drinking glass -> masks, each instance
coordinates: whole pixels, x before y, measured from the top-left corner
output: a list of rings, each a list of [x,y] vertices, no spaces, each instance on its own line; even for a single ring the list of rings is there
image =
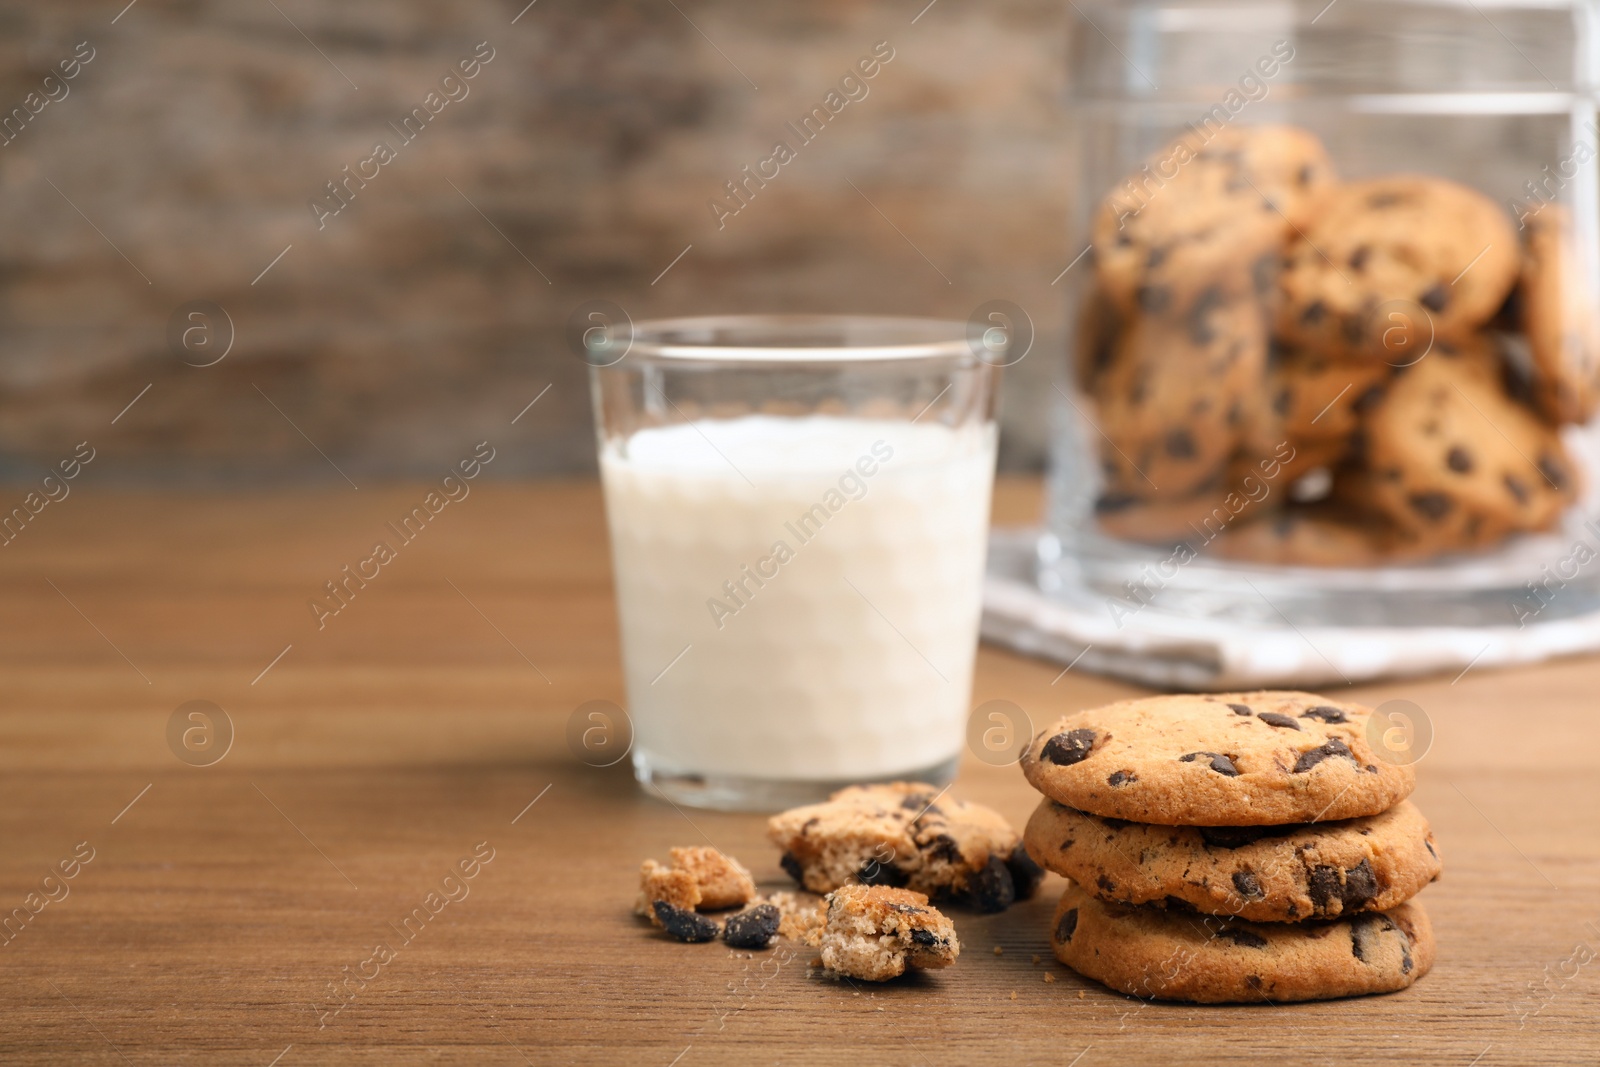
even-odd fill
[[[774,809],[815,801],[846,784],[897,778],[944,784],[954,777],[963,740],[975,656],[997,433],[993,416],[996,379],[1011,340],[1006,330],[911,318],[795,315],[684,318],[592,330],[587,340],[638,781],[683,804],[730,809]]]

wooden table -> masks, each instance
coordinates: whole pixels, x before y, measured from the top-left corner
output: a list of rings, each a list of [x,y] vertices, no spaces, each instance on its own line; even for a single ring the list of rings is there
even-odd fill
[[[427,487],[197,496],[121,493],[84,483],[0,551],[0,909],[17,930],[0,947],[0,1060],[91,1064],[602,1063],[1080,1064],[1201,1062],[1507,1064],[1600,1061],[1600,908],[1600,831],[1597,827],[1600,665],[1590,660],[1358,688],[1356,700],[1412,699],[1429,712],[1437,733],[1415,793],[1441,841],[1447,876],[1424,893],[1441,943],[1435,972],[1401,995],[1301,1006],[1212,1008],[1146,1004],[1110,993],[1049,961],[1046,928],[1055,878],[1037,900],[992,918],[956,914],[965,952],[951,971],[873,989],[828,981],[806,966],[810,951],[741,959],[718,945],[678,945],[648,935],[629,914],[638,862],[676,845],[714,841],[775,887],[785,882],[756,816],[680,811],[639,794],[623,766],[592,770],[568,754],[567,716],[587,699],[624,702],[601,508],[594,485],[484,486],[450,506],[319,631],[307,601],[421,498]],[[1128,686],[984,648],[973,699],[1009,698],[1039,720],[1132,693]],[[167,745],[168,718],[188,700],[213,700],[234,724],[232,749],[212,766],[186,766]],[[958,790],[1022,823],[1036,800],[1016,770],[971,763]],[[377,943],[401,944],[395,926],[447,884],[454,895],[381,967],[370,961]],[[1033,485],[1003,486],[996,518],[1025,522],[1038,508]],[[473,851],[493,857],[468,882],[443,882]],[[372,978],[352,998],[330,990],[357,970]],[[44,881],[63,861],[75,877]]]

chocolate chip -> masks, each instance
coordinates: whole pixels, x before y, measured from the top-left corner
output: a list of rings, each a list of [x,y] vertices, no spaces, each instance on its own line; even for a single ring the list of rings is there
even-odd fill
[[[1222,308],[1226,302],[1226,298],[1220,289],[1214,286],[1204,289],[1196,299],[1187,318],[1189,335],[1194,344],[1202,347],[1210,344],[1217,338],[1217,333],[1210,320],[1214,312]]]
[[[1304,164],[1297,173],[1297,181],[1299,185],[1304,186],[1309,185],[1315,174],[1315,168],[1310,164]]]
[[[912,793],[906,795],[901,801],[899,806],[903,809],[918,812],[922,812],[927,809],[930,801],[934,799],[934,795],[926,793]]]
[[[1029,899],[1033,896],[1044,876],[1044,871],[1032,858],[1020,841],[1014,848],[1006,861],[1013,882],[1015,898],[1019,900]]]
[[[1344,317],[1341,323],[1341,332],[1346,342],[1352,346],[1361,344],[1365,338],[1367,326],[1367,320],[1364,315],[1354,314]]]
[[[1230,758],[1226,755],[1208,752],[1192,752],[1179,757],[1181,762],[1192,762],[1203,756],[1209,758],[1209,765],[1212,770],[1229,777],[1239,776],[1239,772]]]
[[[1130,825],[1133,825],[1131,821],[1107,817],[1098,817],[1100,822],[1107,828],[1114,831],[1119,831]]]
[[[1359,414],[1365,414],[1371,411],[1384,394],[1384,387],[1380,385],[1372,385],[1361,393],[1351,404],[1352,410]]]
[[[1090,754],[1097,738],[1095,732],[1089,729],[1080,728],[1057,734],[1046,742],[1041,752],[1041,758],[1057,765],[1068,766],[1081,762]]]
[[[1357,248],[1350,256],[1348,262],[1350,267],[1355,271],[1359,272],[1363,270],[1371,254],[1371,246],[1363,245]]]
[[[1331,738],[1324,744],[1301,754],[1293,769],[1293,773],[1306,773],[1324,760],[1335,757],[1342,757],[1356,762],[1352,752],[1341,738]]]
[[[1419,302],[1428,310],[1434,312],[1441,312],[1450,303],[1450,292],[1447,286],[1436,283],[1423,293],[1419,298]]]
[[[1541,473],[1558,491],[1564,488],[1566,481],[1565,467],[1549,454],[1541,454],[1537,465]]]
[[[798,883],[804,886],[805,880],[803,867],[799,860],[791,853],[785,852],[780,859],[780,867]]]
[[[857,874],[858,881],[863,885],[901,888],[908,884],[908,875],[893,863],[881,862],[875,859],[869,859],[862,865]]]
[[[1279,417],[1286,417],[1291,409],[1293,397],[1290,387],[1284,386],[1277,392],[1272,401],[1273,410]]]
[[[1301,714],[1301,718],[1315,718],[1329,724],[1343,723],[1347,721],[1347,716],[1343,709],[1329,705],[1320,705],[1309,708]]]
[[[1226,705],[1236,714],[1242,716],[1249,716],[1253,714],[1252,708],[1248,705],[1236,703],[1230,703]]]
[[[1187,429],[1179,428],[1170,430],[1165,439],[1165,449],[1169,457],[1177,459],[1191,459],[1195,457],[1198,450],[1193,437]]]
[[[1527,504],[1530,494],[1528,488],[1517,476],[1507,473],[1503,479],[1506,488],[1519,504]]]
[[[1134,782],[1138,780],[1137,775],[1131,771],[1119,770],[1112,773],[1107,780],[1108,784],[1113,787],[1120,787],[1130,782]]]
[[[1146,269],[1153,270],[1158,268],[1167,257],[1169,249],[1163,246],[1158,246],[1150,249],[1146,262]]]
[[[1240,895],[1247,899],[1262,899],[1265,894],[1255,874],[1248,868],[1243,868],[1232,874],[1232,881],[1235,888]]]
[[[1075,931],[1078,919],[1078,909],[1072,908],[1062,915],[1055,928],[1055,939],[1057,943],[1066,943],[1070,942]]]
[[[945,940],[925,929],[918,928],[911,931],[911,938],[914,944],[924,947],[935,947],[945,945]]]
[[[1437,852],[1434,848],[1433,843],[1429,840],[1425,840],[1425,846],[1431,855],[1436,859],[1438,858]]]
[[[1368,860],[1364,859],[1357,866],[1346,870],[1342,894],[1342,898],[1347,909],[1358,907],[1378,896],[1380,888],[1376,875]]]
[[[1173,895],[1166,895],[1162,905],[1168,910],[1192,914],[1198,914],[1198,910],[1189,902]]]
[[[979,913],[996,913],[1006,910],[1016,899],[1016,891],[1012,873],[1004,861],[997,855],[991,854],[984,867],[968,877],[968,894],[971,905]]]
[[[1446,460],[1447,466],[1453,471],[1464,474],[1468,473],[1472,470],[1474,465],[1471,455],[1463,448],[1459,446],[1453,446],[1448,452]]]
[[[959,845],[954,838],[947,834],[940,833],[927,842],[920,845],[928,859],[937,859],[953,865],[957,865],[963,863],[963,856]]]
[[[1136,290],[1136,301],[1141,311],[1150,314],[1160,314],[1165,312],[1170,306],[1172,299],[1171,290],[1163,286],[1143,285]]]
[[[718,936],[719,928],[716,922],[689,909],[678,908],[665,901],[659,900],[653,902],[653,910],[668,935],[685,942],[704,942],[713,940]]]
[[[1434,491],[1426,491],[1412,494],[1407,498],[1411,508],[1430,521],[1438,521],[1450,512],[1454,501],[1445,493]]]
[[[1335,901],[1343,902],[1340,892],[1339,868],[1329,865],[1317,865],[1311,870],[1308,880],[1309,894],[1316,912],[1320,914],[1328,914],[1333,910],[1332,906]]]
[[[1380,210],[1394,206],[1401,202],[1402,198],[1399,194],[1388,192],[1373,193],[1368,199],[1369,207]]]
[[[736,948],[755,949],[765,949],[779,930],[780,914],[777,908],[770,904],[760,904],[729,917],[725,922],[723,930],[723,939],[729,945]]]
[[[1259,719],[1274,727],[1281,728],[1287,728],[1299,731],[1300,727],[1297,721],[1290,716],[1274,712],[1263,712],[1256,715]]]
[[[1265,949],[1268,945],[1266,939],[1251,931],[1240,928],[1226,927],[1218,932],[1217,937],[1231,941],[1237,945],[1257,949]]]
[[[1264,296],[1273,289],[1280,270],[1281,262],[1279,255],[1275,252],[1269,252],[1256,260],[1252,266],[1251,274],[1254,291],[1258,296]]]
[[[1106,875],[1102,874],[1097,877],[1096,882],[1097,887],[1103,892],[1109,894],[1115,892],[1116,886],[1115,882]]]

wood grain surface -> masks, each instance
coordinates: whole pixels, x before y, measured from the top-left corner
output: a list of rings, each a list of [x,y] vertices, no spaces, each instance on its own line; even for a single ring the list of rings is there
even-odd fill
[[[1049,961],[1046,925],[1056,878],[1036,900],[997,917],[954,913],[965,951],[953,970],[876,988],[823,979],[793,946],[748,959],[717,945],[678,945],[649,934],[630,914],[638,862],[678,844],[714,842],[776,888],[785,883],[758,816],[681,811],[639,793],[625,768],[590,769],[571,755],[564,731],[573,708],[594,698],[624,703],[600,497],[592,484],[481,488],[451,506],[319,631],[306,602],[425,493],[427,487],[237,495],[120,494],[88,486],[46,512],[0,555],[0,915],[0,1058],[9,1063],[140,1064],[746,1064],[1195,1063],[1440,1064],[1596,1063],[1600,1051],[1600,830],[1596,825],[1599,664],[1592,659],[1356,688],[1355,700],[1413,699],[1436,731],[1414,795],[1435,826],[1447,873],[1423,894],[1440,942],[1435,971],[1398,995],[1309,1005],[1209,1008],[1145,1003],[1110,993]],[[984,648],[972,701],[1013,700],[1035,720],[1130,694],[1131,687]],[[168,719],[191,699],[217,703],[233,726],[232,747],[212,766],[186,766],[167,744]],[[969,760],[956,789],[1022,823],[1036,800],[1017,771]],[[1034,485],[1001,487],[996,519],[1026,522],[1038,508]]]

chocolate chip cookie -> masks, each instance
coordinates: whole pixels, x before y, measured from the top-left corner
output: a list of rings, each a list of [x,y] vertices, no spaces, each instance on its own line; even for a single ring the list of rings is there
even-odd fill
[[[1422,361],[1400,373],[1370,417],[1367,429],[1369,498],[1374,505],[1406,529],[1456,546],[1467,547],[1499,541],[1509,532],[1540,530],[1551,526],[1576,495],[1578,475],[1556,431],[1504,394],[1498,363],[1486,343],[1478,342],[1458,348],[1440,344]]]
[[[1030,785],[1058,803],[1105,817],[1165,825],[1226,826],[1276,825],[1376,815],[1408,796],[1415,784],[1413,767],[1386,762],[1367,744],[1366,727],[1371,708],[1290,690],[1249,693],[1163,696],[1127,700],[1065,716],[1039,733],[1022,754],[1021,767]]]
[[[1528,340],[1535,365],[1537,401],[1544,415],[1557,422],[1581,423],[1593,416],[1600,398],[1600,326],[1592,303],[1582,286],[1584,277],[1571,230],[1572,216],[1563,206],[1549,203],[1527,221],[1519,296],[1521,325]]]
[[[1426,911],[1412,901],[1385,911],[1361,913],[1329,922],[1263,923],[1102,902],[1074,883],[1065,891],[1056,909],[1050,940],[1057,959],[1085,976],[1131,996],[1202,1003],[1306,1001],[1394,991],[1410,985],[1430,970],[1436,949]]]
[[[1224,285],[1230,295],[1268,297],[1273,291],[1283,243],[1296,226],[1305,225],[1318,198],[1330,187],[1334,173],[1322,144],[1308,131],[1288,126],[1228,127],[1218,131],[1192,130],[1151,157],[1148,162],[1109,193],[1092,219],[1092,237],[1098,277],[1113,300],[1127,312],[1164,314],[1208,285]]]
[[[1066,876],[1098,898],[1114,903],[1158,906],[1269,923],[1324,919],[1357,912],[1387,910],[1409,899],[1440,874],[1441,864],[1431,830],[1421,812],[1407,800],[1378,815],[1327,823],[1242,827],[1180,827],[1147,825],[1091,815],[1046,799],[1032,815],[1024,835],[1028,851],[1045,868]]]
[[[828,895],[825,922],[820,935],[821,961],[830,971],[868,981],[883,981],[902,975],[908,969],[936,969],[950,966],[960,953],[960,944],[952,922],[928,903],[928,898],[919,892],[884,886],[849,885],[837,889]]]
[[[1342,185],[1321,201],[1320,210],[1288,252],[1280,284],[1283,299],[1278,308],[1277,332],[1290,342],[1332,358],[1407,363],[1416,357],[1420,331],[1439,337],[1463,337],[1493,317],[1512,288],[1519,269],[1520,249],[1508,217],[1489,197],[1442,178],[1401,175]]]
[[[1258,307],[1249,299],[1230,296],[1221,288],[1205,288],[1191,301],[1167,315],[1149,315],[1136,319],[1121,336],[1111,365],[1103,374],[1094,393],[1096,426],[1103,436],[1101,456],[1106,491],[1113,494],[1180,496],[1190,494],[1220,474],[1244,429],[1247,399],[1260,388],[1266,353],[1265,326]]]
[[[1266,387],[1273,419],[1282,437],[1297,445],[1335,441],[1346,442],[1359,430],[1361,418],[1381,397],[1394,369],[1382,361],[1364,360],[1357,361],[1337,360],[1302,351],[1287,351],[1274,360],[1268,372]]]
[[[805,888],[821,894],[854,883],[909,888],[936,898],[954,899],[982,911],[998,911],[1032,895],[1041,876],[1008,821],[986,806],[960,801],[921,783],[893,783],[850,787],[833,794],[828,801],[782,812],[768,820],[768,838],[783,851],[782,867]]]

